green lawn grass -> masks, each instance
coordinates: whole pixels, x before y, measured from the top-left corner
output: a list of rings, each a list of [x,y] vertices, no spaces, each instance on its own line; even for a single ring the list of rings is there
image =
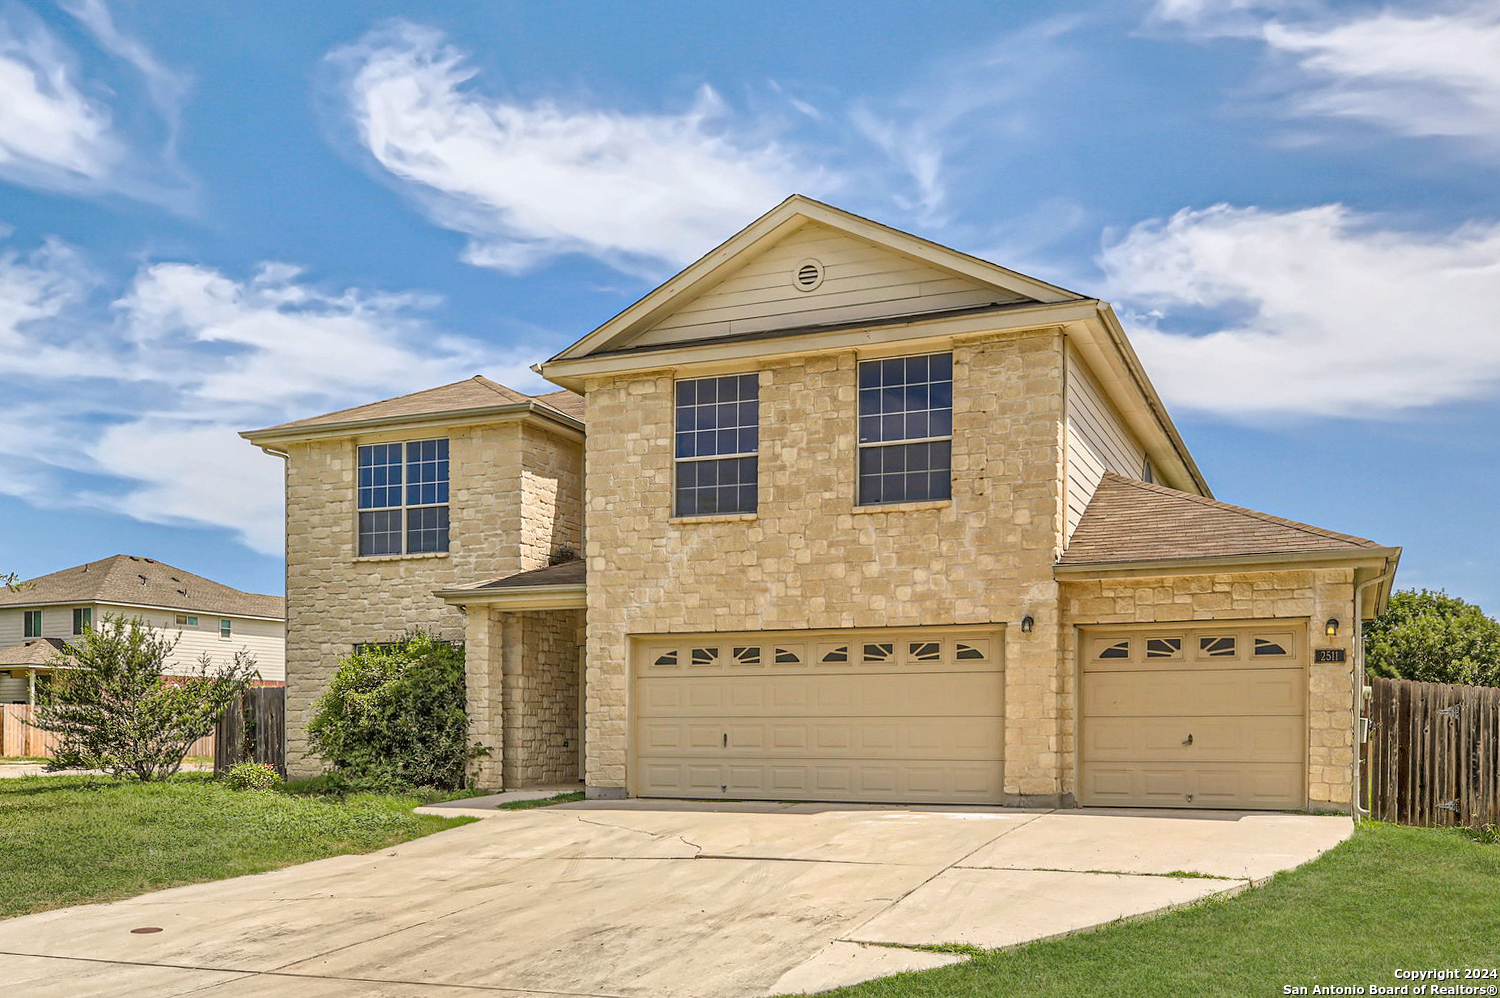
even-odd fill
[[[581,791],[560,793],[551,797],[510,801],[497,805],[497,809],[504,810],[525,810],[581,801],[585,799],[585,793]]]
[[[1030,998],[1076,998],[1080,996],[1200,998],[1282,995],[1283,985],[1401,985],[1392,975],[1397,968],[1495,967],[1500,964],[1500,847],[1475,841],[1455,831],[1410,828],[1370,823],[1362,826],[1352,839],[1313,862],[1233,898],[1213,900],[1151,918],[1004,951],[980,953],[965,964],[882,979],[828,993],[843,998],[971,998],[1018,995]]]
[[[412,808],[424,800],[411,796],[360,794],[341,797],[230,790],[204,775],[184,774],[164,783],[136,784],[104,777],[47,776],[0,780],[0,919],[74,904],[113,900],[173,886],[260,872],[339,854],[368,852],[474,820],[412,814]]]

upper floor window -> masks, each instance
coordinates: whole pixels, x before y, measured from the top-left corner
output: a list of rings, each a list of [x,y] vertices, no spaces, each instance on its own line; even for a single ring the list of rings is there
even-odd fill
[[[219,632],[221,638],[228,638],[232,636],[232,621],[229,619],[221,619]]]
[[[73,618],[72,633],[76,635],[81,635],[86,631],[91,629],[92,623],[92,608],[75,608],[73,611]]]
[[[178,627],[183,627],[185,626],[196,627],[200,624],[197,615],[175,614],[175,622]]]
[[[445,439],[424,440],[359,446],[358,525],[358,553],[362,556],[413,553],[442,552],[449,550],[449,441]]]
[[[951,494],[952,401],[952,355],[947,353],[864,361],[859,364],[859,461],[858,504],[863,505],[949,499]]]
[[[23,636],[29,638],[42,636],[42,609],[24,611],[23,618],[24,632]]]
[[[678,516],[748,513],[757,510],[758,457],[758,374],[749,374],[681,380],[676,383],[675,451],[676,461],[675,511]]]

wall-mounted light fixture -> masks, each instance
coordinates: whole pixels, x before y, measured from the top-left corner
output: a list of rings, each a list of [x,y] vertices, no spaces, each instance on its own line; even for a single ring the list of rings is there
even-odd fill
[[[1026,614],[1022,619],[1020,623],[1020,628],[1023,633],[1030,633],[1033,629],[1034,623],[1034,619],[1031,614]]]
[[[1335,618],[1329,618],[1325,624],[1325,634],[1329,637],[1337,637],[1339,630],[1339,621]]]

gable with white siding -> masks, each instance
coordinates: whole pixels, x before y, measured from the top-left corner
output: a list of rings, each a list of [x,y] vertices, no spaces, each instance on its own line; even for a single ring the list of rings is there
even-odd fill
[[[1135,480],[1141,478],[1146,464],[1146,451],[1123,421],[1074,347],[1070,343],[1067,350],[1066,395],[1067,442],[1067,500],[1065,541],[1071,537],[1103,475],[1109,471]]]
[[[741,266],[631,339],[631,346],[671,343],[770,330],[931,313],[961,308],[1031,301],[1026,296],[975,280],[816,222],[808,222]],[[801,266],[810,261],[822,269],[822,279],[811,291],[798,288],[795,278]]]

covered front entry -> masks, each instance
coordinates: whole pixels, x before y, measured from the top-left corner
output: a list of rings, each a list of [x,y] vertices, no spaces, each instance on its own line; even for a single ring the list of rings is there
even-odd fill
[[[977,627],[753,632],[638,636],[633,639],[632,756],[630,791],[637,796],[742,799],[994,803],[1002,801],[1004,725],[1003,630],[990,625]]]
[[[1080,803],[1087,805],[1281,809],[1302,807],[1306,800],[1307,621],[1278,620],[1265,622],[1168,623],[1080,629]]]

